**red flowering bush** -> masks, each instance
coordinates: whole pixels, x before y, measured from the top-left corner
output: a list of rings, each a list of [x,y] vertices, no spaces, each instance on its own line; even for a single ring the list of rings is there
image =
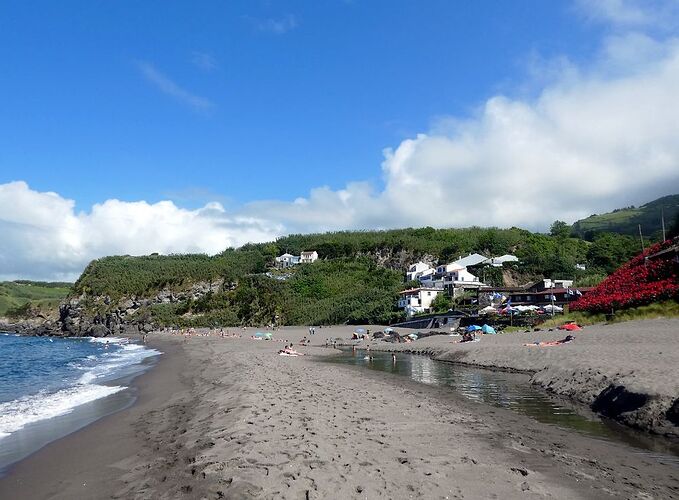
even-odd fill
[[[671,240],[654,245],[625,264],[609,276],[594,289],[577,301],[571,304],[570,310],[576,310],[594,312],[608,312],[612,310],[638,306],[658,301],[672,299],[679,299],[679,265],[672,254],[648,260],[647,257],[675,244]]]

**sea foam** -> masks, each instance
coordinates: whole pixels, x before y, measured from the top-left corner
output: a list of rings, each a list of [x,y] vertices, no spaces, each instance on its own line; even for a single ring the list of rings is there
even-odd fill
[[[32,423],[70,413],[75,407],[116,393],[126,389],[122,386],[107,386],[88,384],[84,384],[60,390],[52,394],[41,393],[0,404],[0,437],[4,437]]]

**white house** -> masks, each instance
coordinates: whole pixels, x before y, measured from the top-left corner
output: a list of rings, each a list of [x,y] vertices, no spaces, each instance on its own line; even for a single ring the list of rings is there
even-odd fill
[[[453,270],[445,275],[444,280],[444,285],[447,282],[455,283],[459,282],[463,283],[465,282],[470,283],[475,282],[479,282],[479,278],[469,272],[466,268]]]
[[[275,258],[276,264],[278,267],[283,268],[291,267],[300,263],[300,257],[287,253]]]
[[[422,276],[426,273],[431,274],[432,267],[427,264],[422,262],[417,262],[409,267],[406,276],[406,281],[411,281],[416,280]]]
[[[307,263],[312,263],[319,259],[318,258],[318,253],[315,251],[304,251],[306,252],[301,252],[300,259],[300,263],[304,264]]]
[[[506,262],[518,262],[519,260],[515,255],[506,254],[499,257],[495,257],[487,259],[482,263],[489,264],[495,267],[501,267]]]
[[[443,289],[435,288],[421,287],[400,292],[398,307],[406,310],[407,315],[411,317],[414,313],[425,312],[429,310],[432,302],[439,293],[444,293]]]
[[[462,266],[456,263],[448,263],[450,264],[445,264],[437,266],[435,274],[437,278],[441,278],[453,272],[465,269],[465,266]]]
[[[420,282],[421,286],[428,287],[436,287],[435,274],[436,269],[430,267],[430,269],[423,271],[420,276],[416,279]],[[438,282],[439,288],[442,287],[442,283]]]

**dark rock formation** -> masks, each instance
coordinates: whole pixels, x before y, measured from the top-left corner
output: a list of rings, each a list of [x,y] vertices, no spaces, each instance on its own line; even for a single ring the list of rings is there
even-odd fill
[[[646,404],[649,398],[647,394],[636,393],[628,390],[623,386],[610,385],[604,389],[594,401],[591,406],[592,410],[610,418],[617,418],[624,413],[631,412],[637,410]]]

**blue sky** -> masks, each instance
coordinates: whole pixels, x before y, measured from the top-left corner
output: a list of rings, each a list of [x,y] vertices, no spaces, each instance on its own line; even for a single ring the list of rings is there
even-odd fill
[[[237,205],[255,199],[294,199],[323,184],[335,189],[356,178],[381,184],[382,151],[425,129],[440,115],[465,116],[490,95],[500,91],[511,95],[523,92],[530,60],[564,54],[577,61],[591,57],[603,27],[585,22],[571,3],[535,1],[500,2],[338,1],[313,2],[176,2],[130,1],[3,2],[0,6],[0,58],[4,67],[0,85],[3,112],[0,116],[0,181],[25,180],[35,190],[56,192],[75,200],[80,210],[108,198],[155,201],[169,198],[189,207],[215,199]],[[182,93],[177,96],[144,73],[144,68]]]
[[[17,1],[0,2],[0,278],[75,279],[90,260],[104,255],[195,252],[216,253],[227,247],[270,240],[295,232],[416,227],[516,226],[544,232],[555,219],[567,221],[679,192],[679,0],[461,1],[123,1]]]

